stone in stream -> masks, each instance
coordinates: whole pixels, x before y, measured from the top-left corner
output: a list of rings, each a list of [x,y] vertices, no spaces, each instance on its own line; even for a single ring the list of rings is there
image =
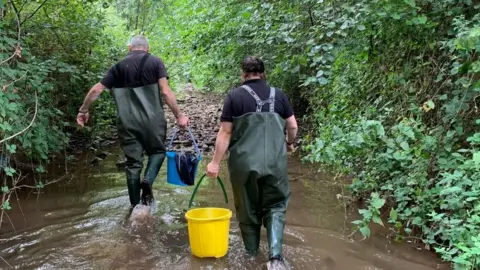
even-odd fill
[[[104,159],[111,153],[104,151],[102,152],[97,154],[96,157],[101,158],[99,159]]]
[[[90,162],[91,165],[96,165],[100,163],[100,162],[104,160],[98,157],[94,157]]]

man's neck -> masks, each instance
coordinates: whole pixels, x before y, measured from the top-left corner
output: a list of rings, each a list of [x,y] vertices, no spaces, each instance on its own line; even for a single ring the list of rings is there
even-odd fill
[[[246,77],[244,80],[244,82],[246,82],[252,80],[258,80],[263,79],[259,76],[248,76],[250,77]]]
[[[133,49],[128,52],[148,52],[146,50],[142,49]]]

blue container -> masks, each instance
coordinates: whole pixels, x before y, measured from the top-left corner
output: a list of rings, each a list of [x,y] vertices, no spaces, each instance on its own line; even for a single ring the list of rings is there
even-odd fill
[[[172,151],[168,151],[166,154],[167,158],[167,183],[180,186],[189,186],[185,184],[181,181],[181,180],[176,167],[175,158],[177,152]],[[198,158],[199,162],[202,160],[202,156],[200,154]],[[195,171],[195,178],[196,178],[198,167]]]
[[[185,184],[184,184],[180,178],[176,166],[175,158],[178,152],[174,151],[167,151],[166,155],[167,157],[167,183],[174,185],[181,186],[189,186]],[[193,142],[193,144],[197,153],[197,156],[199,163],[202,159],[202,157],[197,144],[193,135],[189,127],[188,126],[188,131],[191,138]],[[168,146],[168,150],[170,150],[177,133],[178,129],[175,129],[172,135],[172,137]],[[197,174],[198,166],[197,166],[194,173],[195,179]]]

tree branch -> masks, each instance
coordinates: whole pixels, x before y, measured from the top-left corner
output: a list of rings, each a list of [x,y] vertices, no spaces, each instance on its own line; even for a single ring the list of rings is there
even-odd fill
[[[6,63],[17,55],[20,56],[21,54],[20,55],[21,50],[20,45],[21,29],[21,25],[20,21],[19,14],[18,10],[13,1],[11,1],[12,7],[14,8],[17,21],[17,44],[14,53],[8,58],[0,63],[0,65],[4,65],[2,64]]]
[[[5,92],[9,86],[21,80],[22,79],[27,75],[28,71],[26,71],[21,77],[15,80],[10,83],[7,84],[2,87],[2,90]]]
[[[38,100],[37,93],[35,90],[35,112],[33,117],[29,125],[25,128],[19,132],[0,141],[0,144],[11,139],[12,139],[28,130],[33,124],[36,118],[38,110]]]
[[[43,6],[48,0],[45,0],[45,1],[41,3],[39,7],[30,15],[25,18],[20,24],[21,25],[26,22],[26,21],[34,16]]]

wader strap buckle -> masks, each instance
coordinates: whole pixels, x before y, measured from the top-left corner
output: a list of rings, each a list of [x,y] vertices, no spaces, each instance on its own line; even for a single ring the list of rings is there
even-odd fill
[[[275,104],[275,88],[271,87],[270,89],[270,93],[269,98],[265,100],[261,100],[259,97],[252,88],[247,85],[242,85],[241,87],[247,91],[255,100],[257,105],[256,110],[256,112],[261,112],[263,107],[265,104],[269,104],[269,112],[273,113],[274,112]]]

